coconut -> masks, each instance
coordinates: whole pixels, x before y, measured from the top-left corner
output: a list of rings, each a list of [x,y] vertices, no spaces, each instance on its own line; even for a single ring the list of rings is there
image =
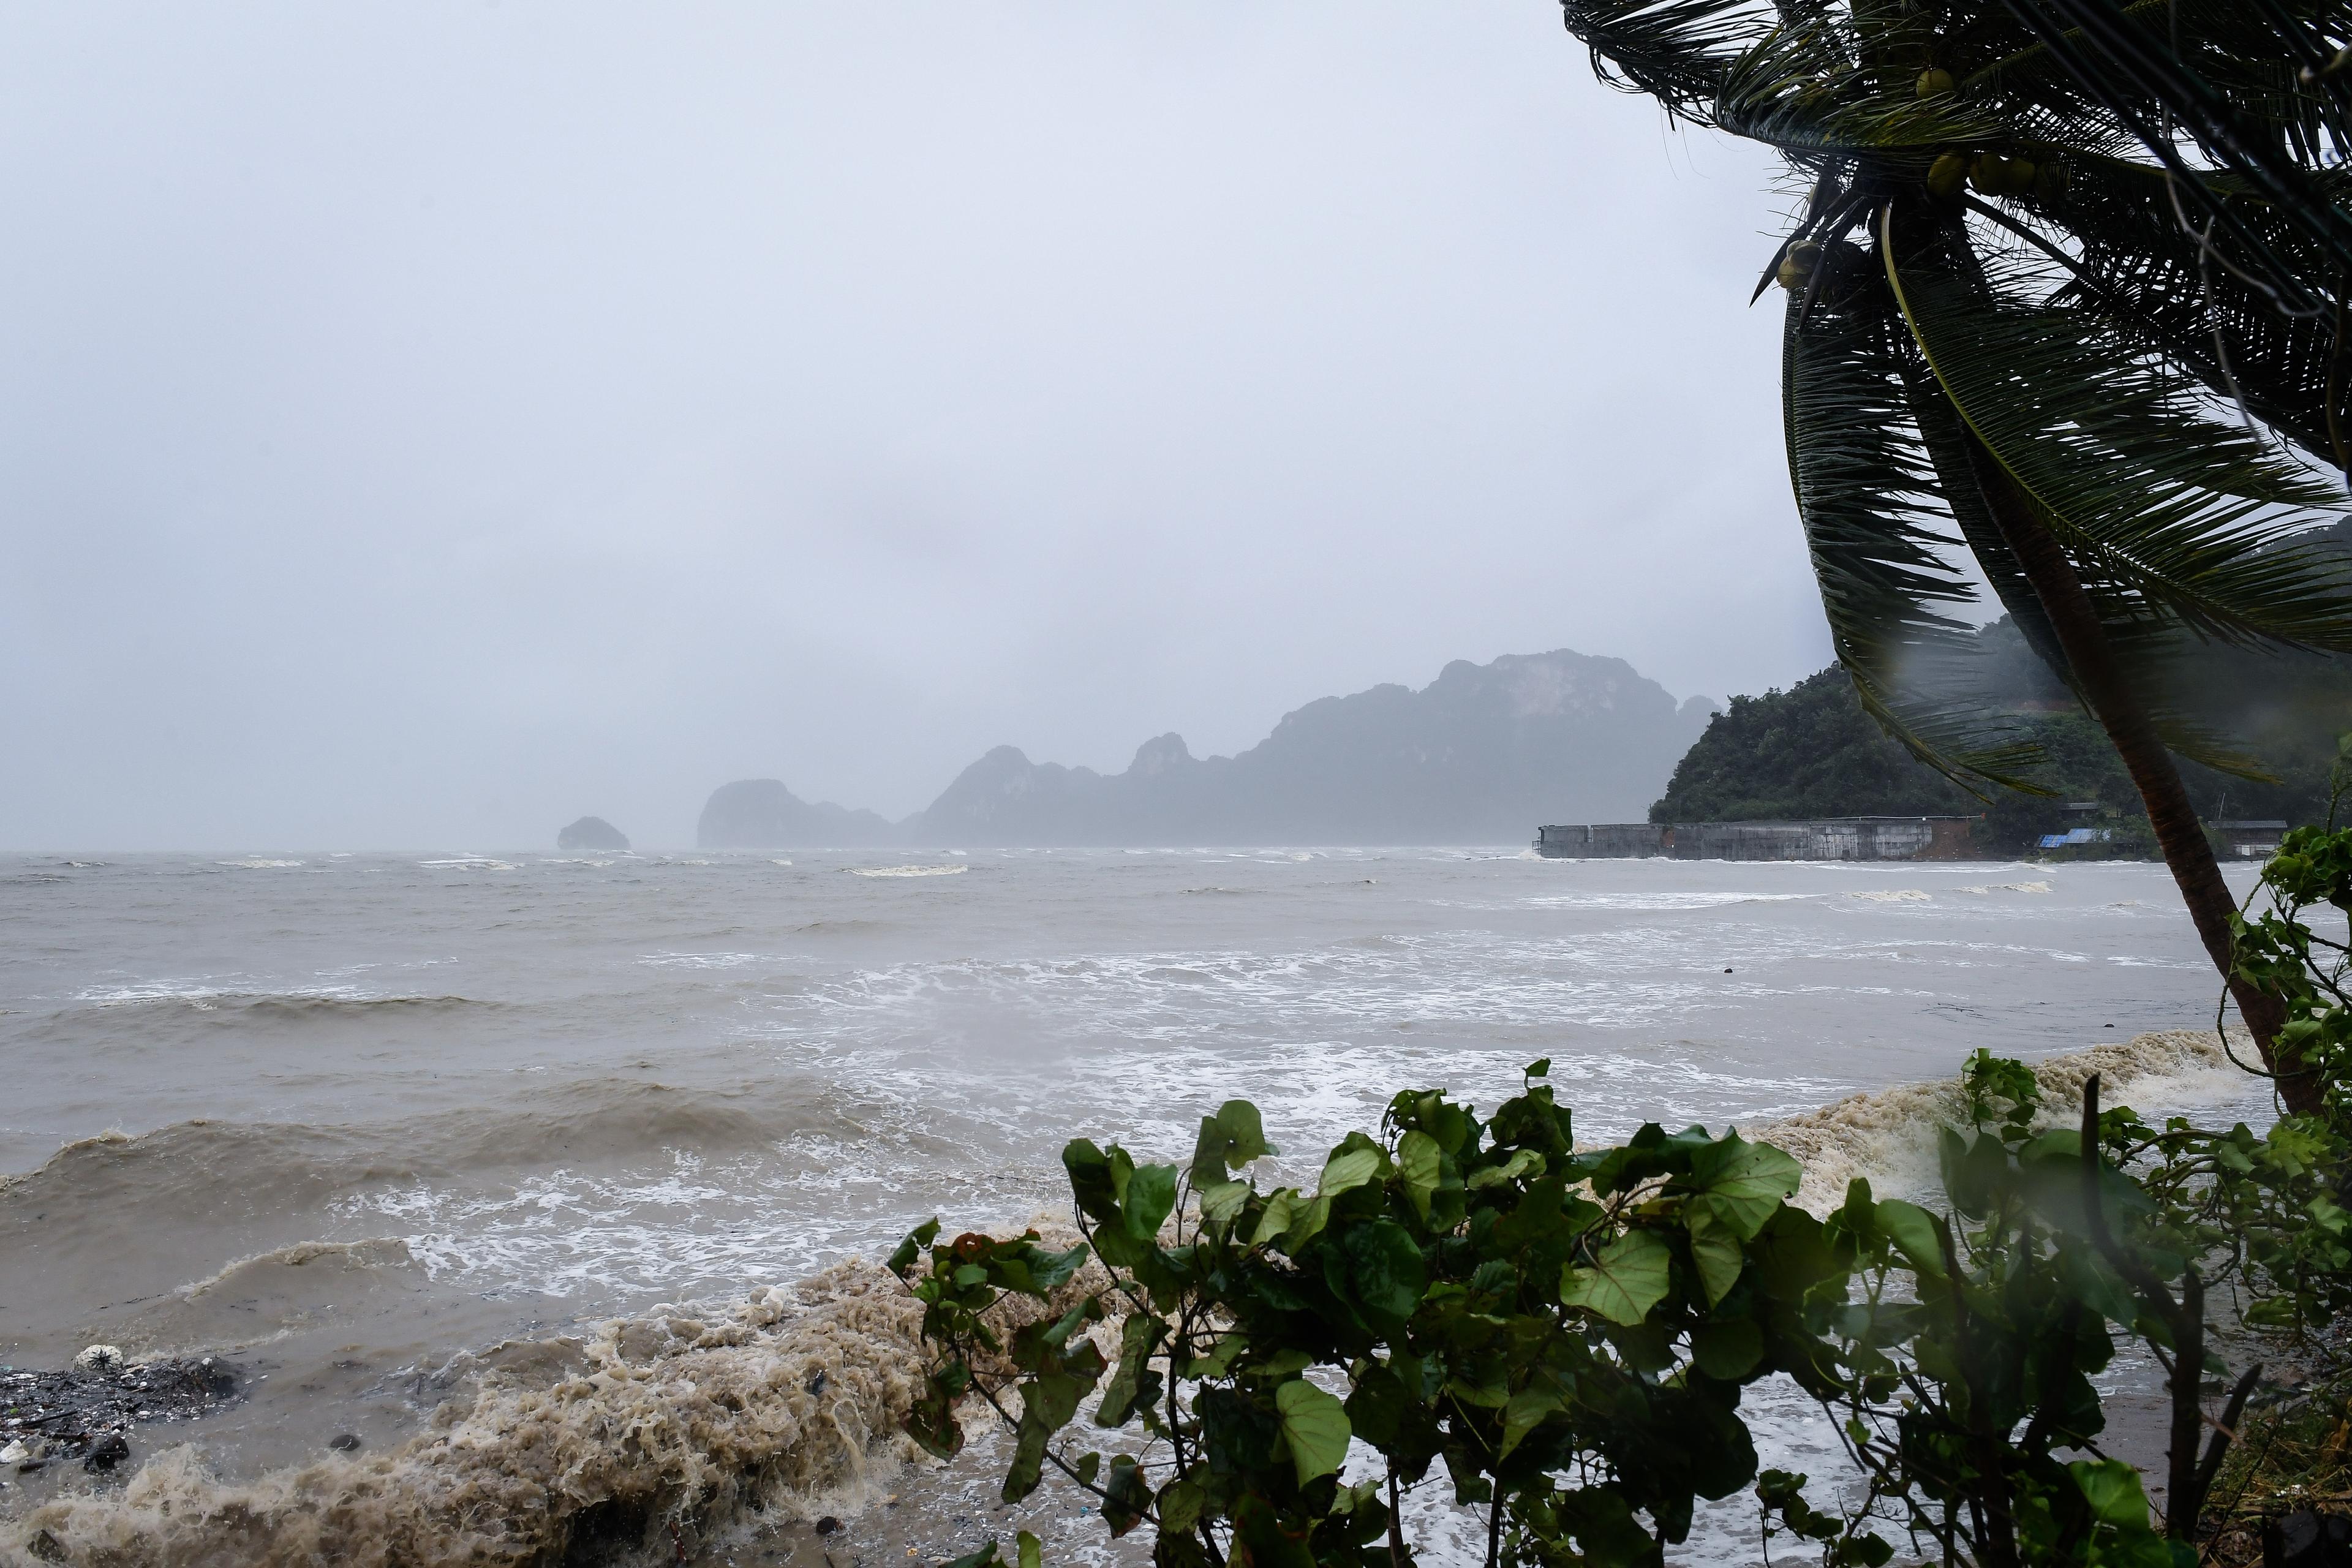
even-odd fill
[[[1989,153],[1979,156],[1970,167],[1969,180],[1978,191],[1986,195],[2016,196],[2030,194],[2035,189],[2039,171],[2033,160],[2021,158],[2013,159]]]
[[[1777,276],[1781,288],[1793,291],[1805,285],[1811,279],[1819,260],[1820,245],[1811,241],[1801,241],[1790,247],[1780,263]]]
[[[1948,152],[1936,158],[1927,173],[1927,183],[1929,193],[1938,200],[1952,201],[1958,198],[1969,177],[1970,162],[1967,154],[1957,152]]]
[[[1916,96],[1923,100],[1949,95],[1957,89],[1957,81],[1951,72],[1939,68],[1932,68],[1922,72],[1916,79],[1915,86]]]

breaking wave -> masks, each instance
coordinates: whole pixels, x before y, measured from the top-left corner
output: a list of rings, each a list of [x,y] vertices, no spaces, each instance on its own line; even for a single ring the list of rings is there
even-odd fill
[[[667,1557],[755,1509],[772,1521],[855,1513],[872,1504],[915,1452],[898,1431],[919,1379],[920,1310],[883,1269],[852,1259],[791,1287],[765,1287],[727,1307],[661,1308],[561,1337],[510,1342],[459,1356],[434,1383],[452,1391],[416,1435],[378,1454],[341,1456],[235,1481],[214,1475],[193,1446],[162,1451],[117,1491],[59,1497],[0,1527],[0,1564],[98,1561],[130,1568],[168,1565],[553,1563],[593,1542],[611,1554],[648,1547]],[[1931,1129],[1961,1109],[1957,1079],[1849,1096],[1818,1110],[1744,1129],[1799,1156],[1808,1173],[1798,1200],[1819,1211],[1835,1205],[1851,1176],[1866,1175],[1885,1192],[1916,1190],[1932,1179]],[[2168,1031],[2053,1057],[2035,1067],[2053,1117],[2064,1117],[2091,1073],[2146,1110],[2245,1100],[2251,1088],[2211,1032]],[[326,1269],[394,1279],[420,1263],[399,1240],[287,1247],[242,1261],[149,1309],[149,1341],[201,1339],[210,1302],[268,1300]],[[113,1137],[68,1147],[52,1164],[121,1156],[149,1141]]]
[[[318,1189],[359,1185],[422,1173],[596,1167],[677,1147],[712,1151],[755,1147],[798,1134],[856,1142],[865,1130],[825,1095],[762,1085],[730,1093],[605,1079],[563,1086],[522,1106],[440,1113],[391,1124],[310,1125],[194,1120],[132,1135],[114,1131],[67,1143],[35,1171],[0,1176],[0,1204],[47,1199],[74,1205],[156,1202],[198,1187],[262,1194],[290,1185],[309,1190],[288,1197],[292,1208],[314,1201]]]
[[[1927,1190],[1937,1179],[1933,1133],[1937,1127],[1966,1117],[1961,1080],[1956,1078],[1851,1095],[1816,1110],[1742,1129],[1745,1137],[1774,1143],[1800,1160],[1805,1176],[1796,1202],[1822,1215],[1842,1203],[1848,1182],[1856,1176],[1869,1179],[1882,1196]],[[2048,1120],[2073,1122],[2079,1113],[2084,1086],[2093,1073],[2101,1076],[2105,1101],[2170,1109],[2224,1103],[2246,1098],[2256,1081],[2231,1063],[2219,1036],[2212,1029],[2144,1033],[2126,1041],[2055,1055],[2033,1065]],[[2231,1043],[2242,1057],[2252,1055],[2252,1040],[2239,1036]]]
[[[372,1018],[416,1017],[501,1010],[509,1005],[457,995],[369,995],[346,989],[331,988],[282,992],[249,992],[194,985],[156,984],[88,990],[76,998],[79,1003],[118,1013],[123,1009],[147,1008],[161,1013],[195,1013],[218,1015],[217,1022],[299,1024],[312,1021],[348,1021]],[[120,1028],[119,1016],[109,1026]]]
[[[919,1385],[920,1309],[883,1269],[849,1263],[793,1288],[764,1288],[730,1310],[610,1321],[586,1335],[500,1348],[478,1358],[483,1369],[411,1439],[383,1454],[334,1458],[234,1483],[215,1478],[193,1446],[168,1449],[146,1464],[119,1494],[68,1496],[37,1507],[0,1537],[0,1563],[103,1561],[121,1568],[344,1564],[363,1568],[557,1562],[590,1541],[624,1547],[721,1521],[749,1505],[796,1518],[821,1505],[850,1510],[913,1449],[898,1430]]]
[[[1528,907],[1583,909],[1633,911],[1694,911],[1750,904],[1801,901],[1820,897],[1814,893],[1681,890],[1657,893],[1628,892],[1559,894],[1532,897],[1519,900]]]

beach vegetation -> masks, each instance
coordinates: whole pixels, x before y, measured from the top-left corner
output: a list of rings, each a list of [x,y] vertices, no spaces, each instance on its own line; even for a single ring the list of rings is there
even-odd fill
[[[1762,1538],[1810,1542],[1827,1565],[1885,1563],[1899,1551],[1979,1564],[2188,1564],[2260,1366],[2231,1367],[2208,1326],[2217,1296],[2243,1295],[2242,1324],[2286,1340],[2320,1331],[2347,1304],[2347,1215],[2336,1203],[2344,1148],[2325,1125],[2290,1117],[2264,1133],[2150,1125],[2126,1108],[2101,1110],[2094,1078],[2076,1127],[2048,1126],[2029,1069],[1980,1053],[1968,1068],[1969,1124],[1942,1133],[1942,1205],[1877,1198],[1861,1179],[1825,1218],[1793,1205],[1798,1163],[1770,1144],[1648,1125],[1621,1145],[1580,1149],[1540,1063],[1490,1120],[1433,1090],[1398,1095],[1377,1138],[1355,1132],[1328,1152],[1313,1184],[1262,1186],[1248,1168],[1269,1152],[1254,1107],[1234,1100],[1205,1121],[1191,1167],[1137,1163],[1125,1149],[1075,1140],[1064,1154],[1083,1240],[1066,1248],[970,1232],[944,1243],[936,1219],[910,1234],[889,1262],[921,1301],[933,1364],[908,1430],[940,1458],[961,1452],[969,1400],[1013,1435],[1003,1500],[1024,1500],[1051,1469],[1095,1496],[1110,1535],[1150,1530],[1155,1563],[1387,1566],[1414,1561],[1404,1494],[1432,1479],[1483,1521],[1489,1564],[1653,1564],[1688,1536],[1698,1504],[1751,1492]],[[2165,1511],[2156,1514],[2137,1469],[2099,1451],[2105,1417],[2093,1380],[2134,1339],[2164,1366],[2171,1410]],[[1762,1468],[1740,1407],[1744,1391],[1771,1374],[1790,1376],[1830,1413],[1862,1485],[1813,1487],[1805,1475]],[[1007,1295],[1051,1305],[1006,1335],[991,1325]],[[2203,1411],[2209,1377],[2231,1380],[2216,1421]],[[1089,1259],[1107,1269],[1099,1288],[1069,1293]]]
[[[2068,1121],[2025,1065],[1978,1051],[1961,1074],[1963,1114],[1937,1133],[1938,1201],[1881,1198],[1860,1178],[1825,1215],[1797,1206],[1801,1165],[1769,1142],[1649,1124],[1618,1144],[1582,1144],[1541,1060],[1488,1117],[1433,1089],[1396,1094],[1376,1132],[1350,1132],[1297,1185],[1261,1179],[1276,1155],[1256,1107],[1234,1100],[1202,1120],[1189,1164],[1154,1163],[1082,1137],[1063,1151],[1078,1236],[1069,1246],[923,1225],[888,1262],[919,1301],[931,1363],[907,1430],[941,1459],[960,1453],[975,1407],[1013,1436],[1003,1500],[1024,1500],[1053,1472],[1095,1496],[1111,1536],[1150,1531],[1154,1563],[1188,1568],[1398,1568],[1415,1560],[1408,1495],[1431,1483],[1483,1522],[1487,1564],[1654,1565],[1688,1537],[1700,1504],[1748,1493],[1763,1546],[1806,1544],[1828,1568],[1876,1568],[1900,1553],[1996,1568],[2189,1568],[2221,1538],[2253,1540],[2273,1447],[2298,1476],[2332,1466],[2341,1406],[2258,1401],[2265,1359],[2316,1364],[2339,1387],[2332,1337],[2352,1315],[2352,830],[2305,828],[2289,837],[2236,923],[2238,963],[2285,1007],[2284,1037],[2318,1110],[2220,1130],[2104,1105],[2095,1075]],[[1762,1467],[1741,1405],[1770,1376],[1788,1377],[1830,1415],[1851,1467],[1843,1482]],[[2136,1467],[2102,1448],[2107,1416],[2095,1379],[2132,1343],[2162,1370],[2167,1406],[2160,1509]],[[2266,1446],[2231,1460],[2241,1432],[2260,1429]],[[1014,1560],[1039,1563],[1043,1546],[1024,1534]],[[962,1568],[1003,1560],[992,1542]]]

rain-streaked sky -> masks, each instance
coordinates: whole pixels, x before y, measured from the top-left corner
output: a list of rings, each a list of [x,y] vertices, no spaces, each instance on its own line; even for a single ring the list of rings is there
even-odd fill
[[[0,13],[0,847],[527,847],[593,811],[651,846],[683,844],[710,787],[746,775],[895,816],[919,808],[989,746],[1117,771],[1145,737],[1179,730],[1200,755],[1247,747],[1299,703],[1387,680],[1425,685],[1448,660],[1564,647],[1622,657],[1682,697],[1783,685],[1828,661],[1779,448],[1777,298],[1746,303],[1786,203],[1756,150],[1668,127],[1650,102],[1603,88],[1547,2],[819,4],[78,4]]]

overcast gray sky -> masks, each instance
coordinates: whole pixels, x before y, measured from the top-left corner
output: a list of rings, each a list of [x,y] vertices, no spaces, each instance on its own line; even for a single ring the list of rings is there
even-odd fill
[[[1389,680],[1424,685],[1446,661],[1562,647],[1622,657],[1679,695],[1762,689],[1828,662],[1779,448],[1776,303],[1746,306],[1783,203],[1755,150],[1665,127],[1650,102],[1603,89],[1547,0],[960,4],[108,4],[9,6],[0,24],[0,506],[7,566],[0,638],[0,845],[21,847],[521,847],[592,811],[652,846],[684,844],[710,787],[746,775],[896,816],[919,807],[990,745],[1116,771],[1146,736],[1177,729],[1200,755],[1245,747],[1300,702]]]

